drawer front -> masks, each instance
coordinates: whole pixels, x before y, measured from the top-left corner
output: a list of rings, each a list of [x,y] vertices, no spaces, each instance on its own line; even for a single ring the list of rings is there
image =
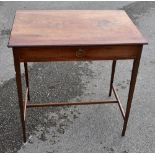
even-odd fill
[[[141,46],[139,45],[123,45],[121,46],[86,46],[74,47],[76,46],[70,47],[17,47],[13,49],[14,53],[18,55],[21,62],[27,61],[31,62],[48,61],[67,61],[71,60],[76,61],[97,60],[103,60],[122,59],[132,59],[136,58],[138,54],[141,50]]]

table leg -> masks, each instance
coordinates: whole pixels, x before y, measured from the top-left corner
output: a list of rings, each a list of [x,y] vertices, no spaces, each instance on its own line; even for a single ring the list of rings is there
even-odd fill
[[[28,71],[27,62],[24,62],[25,74],[26,85],[28,89],[28,99],[30,102],[30,97],[29,88],[29,84]]]
[[[16,56],[14,56],[14,61],[16,76],[16,81],[17,87],[18,97],[19,103],[20,113],[22,126],[23,134],[23,139],[25,143],[26,141],[26,130],[25,126],[24,113],[24,105],[23,101],[22,88],[21,73],[20,63],[18,59],[17,60]]]
[[[115,70],[116,66],[116,60],[113,60],[112,67],[111,78],[110,85],[109,96],[111,96],[112,91],[112,87],[114,79]]]
[[[133,65],[131,78],[129,91],[128,96],[126,111],[124,122],[122,133],[122,136],[124,136],[126,131],[128,121],[130,112],[131,106],[132,101],[135,87],[137,77],[138,71],[140,60],[141,53],[139,57],[140,58],[134,59]]]

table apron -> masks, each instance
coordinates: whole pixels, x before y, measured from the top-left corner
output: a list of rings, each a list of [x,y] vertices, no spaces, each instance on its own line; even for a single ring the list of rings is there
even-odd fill
[[[75,61],[104,60],[131,59],[135,59],[141,51],[141,45],[114,45],[112,46],[78,46],[60,47],[62,46],[56,47],[15,47],[13,48],[14,54],[18,55],[19,61],[22,62],[33,62],[52,61]]]

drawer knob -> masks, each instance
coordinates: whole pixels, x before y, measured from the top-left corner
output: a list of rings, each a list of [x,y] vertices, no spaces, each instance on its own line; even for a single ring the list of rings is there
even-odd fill
[[[78,49],[76,52],[76,57],[84,57],[85,53],[86,52],[82,49]]]

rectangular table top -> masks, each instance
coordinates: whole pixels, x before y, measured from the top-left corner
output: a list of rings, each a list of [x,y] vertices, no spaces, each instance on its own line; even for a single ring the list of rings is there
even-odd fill
[[[11,33],[8,46],[11,47],[20,47],[43,46],[56,46],[93,45],[109,45],[140,44],[144,44],[148,43],[130,19],[126,13],[122,10],[20,10],[16,12],[16,13]]]

